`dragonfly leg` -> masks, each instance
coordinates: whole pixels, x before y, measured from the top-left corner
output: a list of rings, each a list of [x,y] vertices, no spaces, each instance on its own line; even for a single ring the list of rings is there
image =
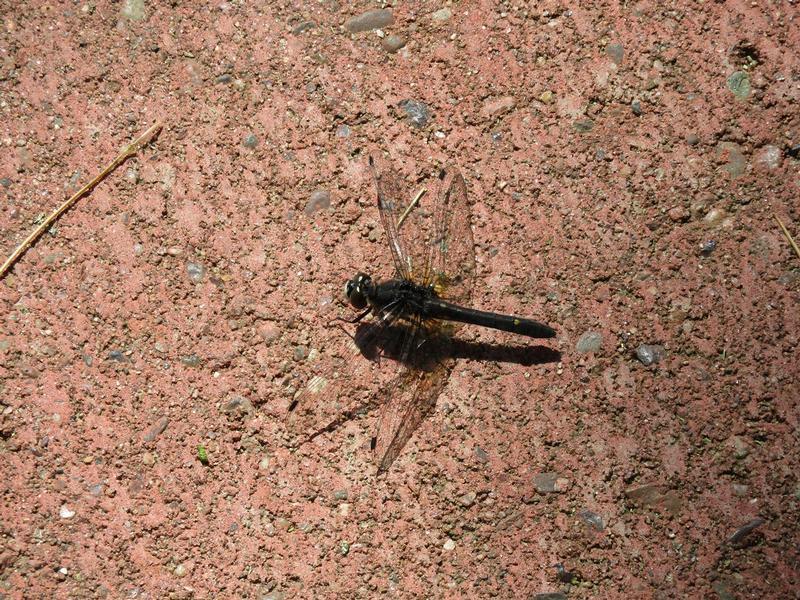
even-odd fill
[[[372,311],[372,308],[368,308],[363,312],[358,315],[352,319],[347,319],[342,317],[338,317],[334,318],[330,321],[329,320],[329,325],[333,323],[339,322],[343,322],[351,324],[358,323]]]

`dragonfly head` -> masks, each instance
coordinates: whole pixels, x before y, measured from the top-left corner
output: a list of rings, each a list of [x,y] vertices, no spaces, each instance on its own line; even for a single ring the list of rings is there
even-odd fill
[[[345,294],[352,306],[358,310],[362,310],[367,306],[369,290],[372,285],[372,281],[369,275],[359,272],[352,279],[348,280],[345,286]]]

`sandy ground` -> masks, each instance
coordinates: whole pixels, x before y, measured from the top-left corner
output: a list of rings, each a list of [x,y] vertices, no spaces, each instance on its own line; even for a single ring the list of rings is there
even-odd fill
[[[4,256],[46,214],[156,120],[165,122],[161,136],[65,215],[0,282],[0,471],[2,478],[1,598],[355,598],[389,597],[609,598],[800,598],[798,379],[800,264],[772,216],[778,215],[799,238],[800,10],[791,2],[586,3],[580,9],[556,2],[338,3],[101,1],[0,3],[0,242]],[[340,304],[342,283],[359,268],[388,276],[390,263],[367,165],[368,154],[380,154],[416,188],[446,164],[460,167],[474,203],[472,221],[478,266],[475,306],[534,317],[559,329],[547,344],[469,327],[460,334],[468,342],[552,349],[561,358],[545,361],[460,359],[438,401],[388,473],[377,477],[370,445],[377,413],[365,411],[298,448],[286,410],[320,357],[348,339],[328,321],[353,313]],[[374,389],[382,369],[360,356],[350,362],[354,374],[317,407],[325,412],[359,388]]]

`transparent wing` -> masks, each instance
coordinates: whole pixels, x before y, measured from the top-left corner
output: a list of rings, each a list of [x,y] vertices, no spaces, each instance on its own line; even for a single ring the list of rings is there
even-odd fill
[[[363,395],[373,388],[374,375],[368,372],[375,363],[364,356],[365,349],[379,348],[386,332],[399,317],[397,307],[387,309],[359,327],[354,336],[345,342],[344,337],[346,333],[338,330],[330,336],[317,355],[309,358],[312,375],[289,404],[288,428],[298,445],[307,442],[325,431],[329,431],[348,419],[365,406],[364,402],[359,403]]]
[[[437,398],[446,384],[456,360],[444,355],[442,351],[447,342],[445,338],[433,338],[427,337],[424,326],[420,321],[412,325],[401,352],[401,362],[404,366],[396,378],[379,392],[382,410],[374,442],[374,448],[379,473],[387,471],[426,416],[434,408]]]
[[[403,240],[399,234],[397,224],[402,213],[407,194],[405,186],[397,173],[392,169],[379,164],[378,160],[370,155],[369,161],[377,191],[377,204],[383,227],[394,262],[398,276],[404,279],[410,279],[411,261]]]
[[[433,204],[425,194],[417,199],[417,203],[413,203],[414,198],[409,194],[399,175],[390,167],[381,163],[378,158],[370,157],[370,163],[376,183],[378,195],[378,205],[385,233],[400,277],[422,284],[432,283],[432,263],[433,247],[436,233]]]
[[[441,296],[456,304],[468,307],[471,302],[476,268],[474,245],[471,223],[471,206],[463,177],[457,169],[452,169],[441,181],[435,211],[435,242],[433,248],[434,283]]]

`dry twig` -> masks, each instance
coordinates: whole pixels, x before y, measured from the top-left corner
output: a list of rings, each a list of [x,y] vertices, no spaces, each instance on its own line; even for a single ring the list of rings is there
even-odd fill
[[[399,229],[402,225],[404,221],[415,206],[426,192],[426,188],[421,188],[409,204],[401,216],[398,220],[397,228]]]
[[[0,278],[1,280],[13,265],[24,253],[58,218],[81,198],[90,192],[100,182],[128,158],[137,152],[155,137],[162,127],[161,122],[157,122],[143,134],[123,149],[117,157],[110,163],[95,177],[61,205],[52,213],[17,247],[0,268]]]
[[[800,250],[792,237],[789,232],[780,219],[775,213],[773,215],[776,221],[777,221],[785,236],[799,258],[800,258]]]

